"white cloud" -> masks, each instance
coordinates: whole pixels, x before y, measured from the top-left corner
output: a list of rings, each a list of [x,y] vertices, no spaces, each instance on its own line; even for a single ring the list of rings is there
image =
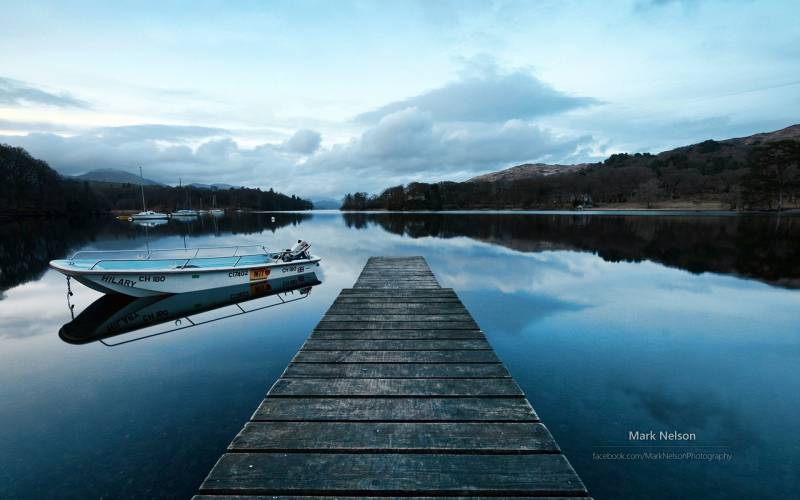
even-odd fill
[[[373,122],[387,115],[411,107],[430,113],[438,121],[473,122],[501,122],[512,119],[527,119],[561,112],[598,103],[593,98],[572,96],[561,92],[538,79],[528,71],[522,70],[502,72],[492,59],[487,62],[473,67],[477,74],[466,75],[461,79],[416,96],[390,103],[356,117],[356,121]]]
[[[89,108],[88,103],[66,93],[60,93],[50,92],[21,81],[8,78],[0,77],[0,105],[11,106],[18,106],[39,105],[60,107]]]
[[[306,155],[313,154],[319,147],[321,143],[322,137],[320,133],[316,131],[307,129],[302,129],[297,131],[281,145],[281,150],[291,153]]]

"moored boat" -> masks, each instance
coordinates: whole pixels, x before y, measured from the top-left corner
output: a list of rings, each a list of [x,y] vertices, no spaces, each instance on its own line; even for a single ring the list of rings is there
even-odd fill
[[[162,213],[149,210],[140,212],[131,216],[131,220],[135,221],[150,220],[167,220],[169,215]]]
[[[199,212],[195,210],[187,209],[181,209],[174,212],[170,215],[174,218],[195,218],[199,216]]]
[[[177,210],[171,213],[171,217],[181,219],[189,219],[199,217],[200,213],[198,211],[191,208],[190,197],[189,199],[188,191],[184,189],[186,197],[185,208]],[[179,189],[183,188],[182,187],[182,179],[179,179]]]
[[[49,266],[89,287],[104,293],[119,293],[135,297],[143,297],[190,292],[246,284],[255,284],[306,273],[319,266],[321,258],[310,254],[308,242],[299,241],[293,248],[278,252],[269,252],[264,246],[210,247],[187,249],[139,250],[128,250],[108,252],[78,252],[69,259],[51,261]]]
[[[167,219],[168,215],[164,213],[156,212],[152,210],[147,210],[145,201],[144,188],[144,180],[141,166],[140,168],[139,166],[141,183],[140,183],[142,202],[142,211],[138,213],[131,216],[131,220],[135,221],[150,220],[154,220]]]

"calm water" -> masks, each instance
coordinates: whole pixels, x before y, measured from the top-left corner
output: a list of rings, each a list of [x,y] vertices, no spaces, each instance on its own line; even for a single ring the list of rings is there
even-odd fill
[[[0,222],[0,498],[125,498],[190,496],[342,288],[351,286],[369,255],[424,255],[444,286],[454,287],[596,498],[789,498],[800,486],[800,218],[772,217],[473,214],[283,214],[236,217],[146,229],[113,220],[78,226],[55,222]],[[59,328],[70,319],[63,277],[46,269],[47,261],[80,250],[266,243],[271,248],[283,247],[299,238],[308,239],[324,261],[320,281],[303,300],[113,347],[94,342],[75,346],[59,339]],[[629,448],[628,431],[652,429],[696,433],[692,446],[665,451],[727,452],[730,461],[674,460],[598,460],[596,453],[656,451]],[[76,315],[101,295],[74,283]],[[104,340],[110,344],[169,329],[171,322]],[[210,320],[236,311],[229,306],[197,316]],[[275,297],[264,297],[245,303],[247,310],[275,302]]]

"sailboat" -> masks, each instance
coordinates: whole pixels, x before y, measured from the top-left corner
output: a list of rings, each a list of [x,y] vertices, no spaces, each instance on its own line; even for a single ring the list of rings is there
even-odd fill
[[[172,217],[182,218],[184,219],[195,218],[199,216],[199,212],[191,209],[190,202],[187,190],[184,190],[186,198],[185,204],[185,208],[172,213]],[[179,178],[179,187],[182,187],[182,179]]]
[[[135,221],[167,219],[168,215],[163,213],[157,212],[151,210],[147,210],[146,207],[144,192],[144,180],[141,166],[139,167],[140,173],[141,182],[140,184],[142,200],[142,211],[132,216],[131,219]]]
[[[222,209],[217,208],[216,201],[216,195],[213,195],[212,199],[213,201],[213,207],[209,212],[211,215],[218,216],[224,215],[224,210]]]

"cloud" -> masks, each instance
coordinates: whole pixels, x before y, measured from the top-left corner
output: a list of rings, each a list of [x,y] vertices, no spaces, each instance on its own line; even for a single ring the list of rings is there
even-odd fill
[[[461,79],[425,93],[399,101],[393,102],[357,116],[356,121],[370,123],[376,122],[383,117],[410,107],[430,113],[436,121],[465,122],[501,122],[513,119],[526,119],[558,113],[599,103],[593,98],[572,96],[555,89],[524,70],[517,70],[510,72],[502,72],[493,64],[483,64],[479,69],[478,74],[466,75]]]
[[[89,104],[66,93],[52,93],[32,86],[24,82],[8,78],[0,77],[0,105],[13,106],[43,105],[48,106],[81,108],[89,108]]]
[[[375,125],[366,129],[361,136],[318,153],[297,170],[315,172],[321,188],[328,190],[324,194],[339,194],[349,191],[360,190],[375,192],[391,185],[413,181],[463,180],[473,175],[528,161],[567,161],[593,140],[591,136],[561,136],[533,124],[519,120],[510,120],[503,123],[437,123],[432,113],[411,107],[386,115]]]
[[[313,130],[305,129],[301,129],[296,132],[280,146],[280,149],[287,152],[304,155],[309,155],[317,151],[320,146],[322,137],[320,133]]]
[[[25,148],[35,157],[45,160],[55,169],[64,175],[74,175],[101,168],[111,168],[134,172],[138,165],[144,166],[149,178],[166,183],[175,183],[180,176],[185,182],[212,183],[223,183],[252,186],[279,186],[291,172],[292,162],[274,150],[270,144],[251,149],[244,149],[229,137],[206,139],[195,148],[179,143],[164,144],[160,141],[143,139],[135,135],[124,140],[117,136],[107,137],[99,133],[89,133],[66,137],[50,133],[38,133],[22,136],[0,136],[0,141]]]
[[[275,189],[305,196],[338,196],[354,190],[377,192],[391,185],[413,181],[463,180],[476,174],[527,161],[566,161],[594,139],[590,136],[561,136],[539,126],[518,120],[510,120],[503,123],[436,123],[431,112],[408,108],[388,115],[349,142],[321,149],[319,132],[302,129],[279,144],[266,143],[246,149],[221,129],[204,127],[160,125],[104,128],[69,136],[52,133],[32,133],[21,136],[0,136],[0,141],[26,148],[33,156],[43,159],[64,175],[75,175],[99,168],[114,168],[133,172],[138,165],[144,166],[148,176],[160,182],[174,183],[179,176],[186,182],[223,183]],[[301,163],[298,155],[309,156]]]
[[[231,135],[227,129],[198,126],[153,124],[143,124],[128,126],[106,127],[98,129],[97,133],[105,139],[123,142],[142,140],[181,141]]]

